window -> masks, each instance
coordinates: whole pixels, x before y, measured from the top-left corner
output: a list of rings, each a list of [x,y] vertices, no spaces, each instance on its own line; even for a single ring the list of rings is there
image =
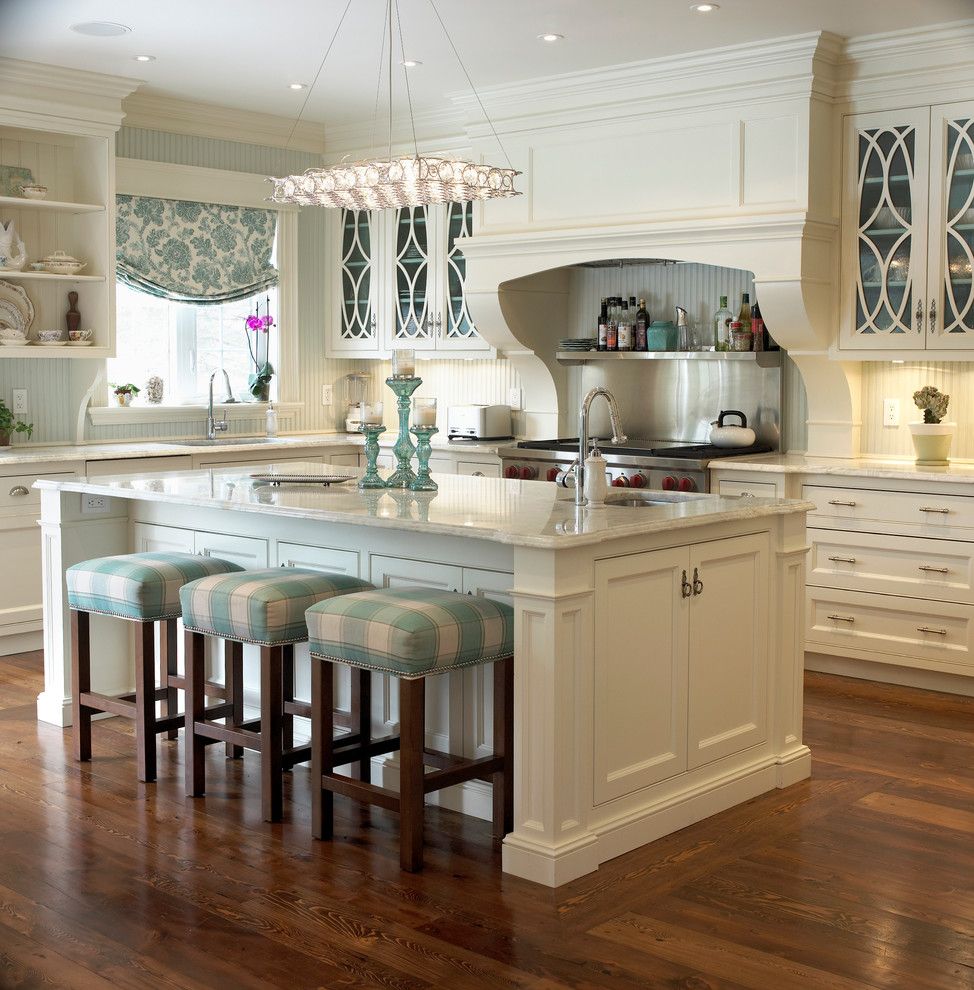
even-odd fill
[[[245,318],[255,312],[255,298],[214,305],[201,305],[175,302],[144,293],[120,282],[116,285],[116,358],[108,360],[108,381],[112,383],[133,383],[142,387],[150,376],[159,375],[165,382],[165,404],[193,404],[206,402],[210,375],[221,367],[227,370],[235,396],[239,399],[248,399],[247,382],[255,367],[247,344],[271,345],[267,358],[276,370],[279,366],[277,326],[267,337],[245,329]],[[277,287],[271,287],[259,295],[262,316],[269,298],[270,313],[277,319],[279,313]],[[215,397],[223,398],[222,375],[216,384]],[[277,375],[271,382],[271,399],[276,398]]]

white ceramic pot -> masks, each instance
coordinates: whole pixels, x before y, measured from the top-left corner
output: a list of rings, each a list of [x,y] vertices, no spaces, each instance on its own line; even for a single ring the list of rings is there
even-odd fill
[[[123,393],[116,393],[116,398],[119,406],[127,407],[131,404],[132,398],[132,393],[127,392]]]
[[[916,455],[916,464],[927,466],[942,466],[948,464],[953,433],[956,427],[956,423],[946,422],[931,424],[920,422],[909,424]]]

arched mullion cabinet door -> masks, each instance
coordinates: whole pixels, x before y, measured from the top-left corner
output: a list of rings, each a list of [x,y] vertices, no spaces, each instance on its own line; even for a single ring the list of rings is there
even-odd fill
[[[927,302],[927,336],[929,349],[974,349],[974,101],[933,108],[931,122],[931,239],[929,283],[931,288]]]
[[[473,215],[473,202],[449,203],[442,208],[445,212],[444,222],[445,238],[443,263],[442,314],[437,313],[437,320],[441,327],[438,346],[441,350],[490,350],[489,345],[481,338],[470,314],[465,293],[466,271],[466,262],[462,251],[464,240],[472,235]]]
[[[400,209],[395,215],[394,247],[392,288],[393,292],[393,347],[409,347],[419,350],[430,350],[436,348],[435,310],[430,262],[430,235],[426,208],[419,206]]]
[[[929,147],[929,110],[923,108],[895,113],[862,114],[847,118],[846,137],[847,160],[843,225],[843,348],[883,350],[921,350],[925,347],[928,297],[926,267]]]
[[[342,210],[340,238],[340,308],[337,347],[342,350],[356,351],[375,350],[379,348],[379,334],[377,298],[378,281],[376,264],[377,240],[375,218],[366,210]]]

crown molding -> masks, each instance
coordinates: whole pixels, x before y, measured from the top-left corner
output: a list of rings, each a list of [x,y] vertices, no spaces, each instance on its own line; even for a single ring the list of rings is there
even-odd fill
[[[129,97],[123,102],[124,126],[218,139],[320,155],[326,150],[323,125],[300,121],[295,128],[293,119],[274,115],[236,109],[200,102],[180,100],[144,90]]]

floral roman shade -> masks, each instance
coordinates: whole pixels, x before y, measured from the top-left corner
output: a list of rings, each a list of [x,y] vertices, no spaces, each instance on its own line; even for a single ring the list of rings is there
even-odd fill
[[[116,239],[117,245],[117,276],[119,280],[142,292],[174,301],[198,304],[217,304],[249,297],[278,282],[278,273],[271,263],[276,227],[276,212],[254,208],[137,196],[119,195],[117,199]]]

